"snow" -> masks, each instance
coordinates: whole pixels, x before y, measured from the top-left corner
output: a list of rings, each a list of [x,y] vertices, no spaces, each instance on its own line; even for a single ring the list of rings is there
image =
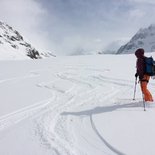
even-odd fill
[[[132,100],[133,98],[135,78],[134,76],[136,59],[134,55],[93,55],[91,56],[77,56],[55,57],[47,59],[37,60],[32,61],[28,60],[18,61],[0,61],[0,97],[1,101],[0,106],[0,154],[5,155],[82,155],[135,155],[155,155],[154,145],[155,129],[155,107],[149,108],[148,106],[144,112],[140,88],[138,83],[136,93],[136,100]],[[150,79],[149,88],[155,98],[155,81]]]

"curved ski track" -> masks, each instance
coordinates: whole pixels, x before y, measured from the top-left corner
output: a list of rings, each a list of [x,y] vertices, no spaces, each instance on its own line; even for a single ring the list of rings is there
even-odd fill
[[[91,75],[81,75],[79,69],[75,67],[69,67],[69,69],[64,72],[56,73],[57,80],[49,82],[42,83],[42,87],[49,89],[50,91],[54,91],[56,95],[55,103],[53,104],[56,106],[51,106],[51,108],[37,119],[37,132],[43,144],[52,150],[52,155],[76,155],[80,153],[80,155],[87,154],[77,148],[74,144],[76,137],[73,132],[69,130],[70,126],[68,125],[72,123],[72,119],[68,116],[60,115],[65,111],[71,111],[79,107],[91,106],[93,107],[101,105],[112,98],[116,98],[118,96],[123,92],[124,94],[127,93],[133,89],[133,81],[129,81],[120,79],[109,78],[100,74],[96,75],[97,76]],[[103,149],[104,154],[117,154],[122,155],[121,151],[114,148],[105,140],[104,143],[106,150],[109,149],[106,153]],[[63,81],[65,83],[67,82],[70,87],[64,91],[57,87],[58,83]],[[93,122],[93,116],[91,116],[90,121],[92,125],[92,130],[96,129],[95,126],[95,122]],[[86,68],[84,69],[89,71],[102,72],[94,69]],[[107,91],[102,91],[103,87],[108,87]],[[104,70],[107,71],[109,70]]]
[[[45,100],[28,107],[19,110],[4,116],[0,117],[0,131],[23,120],[27,118],[30,118],[35,121],[36,133],[40,138],[42,144],[50,149],[52,155],[78,155],[80,152],[80,155],[85,155],[87,154],[78,149],[74,144],[75,138],[76,140],[76,135],[74,135],[74,131],[69,130],[69,126],[72,122],[71,116],[60,115],[66,111],[74,111],[78,107],[95,107],[101,105],[106,102],[108,103],[109,100],[114,103],[112,99],[120,95],[123,91],[123,94],[128,93],[133,87],[133,81],[127,81],[127,80],[111,78],[104,76],[104,72],[108,72],[108,69],[101,70],[93,68],[86,67],[82,69],[83,73],[81,75],[81,66],[74,67],[70,66],[65,66],[64,72],[59,72],[54,75],[54,81],[44,81],[35,85],[40,88],[37,89],[45,89],[52,92],[52,98]],[[2,80],[0,82],[1,83],[7,82],[13,80],[19,80],[33,77],[34,78],[40,76],[39,70],[34,71],[34,73],[30,72],[30,75]],[[109,154],[110,150],[113,154],[122,154],[120,150],[114,149],[112,146],[108,147],[106,143],[103,142],[105,146],[106,150],[102,150],[105,154]],[[92,115],[90,121],[93,131],[97,131],[94,120]],[[60,86],[64,83],[67,84],[62,87]],[[109,88],[105,91],[104,87]],[[84,74],[85,72],[91,74]]]

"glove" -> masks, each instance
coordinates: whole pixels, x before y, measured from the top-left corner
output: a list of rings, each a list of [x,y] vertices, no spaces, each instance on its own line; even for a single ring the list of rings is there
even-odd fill
[[[135,77],[137,78],[138,77],[138,73],[135,73]]]

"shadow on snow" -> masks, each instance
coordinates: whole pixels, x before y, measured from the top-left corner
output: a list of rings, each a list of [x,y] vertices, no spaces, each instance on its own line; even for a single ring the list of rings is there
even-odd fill
[[[70,115],[81,116],[85,116],[83,115],[88,116],[98,114],[103,113],[115,111],[120,109],[131,108],[137,107],[141,107],[143,106],[141,102],[133,102],[135,103],[120,104],[121,105],[117,104],[109,106],[97,107],[93,109],[81,111],[79,112],[64,112],[60,114],[63,115]]]
[[[96,127],[92,117],[93,115],[103,113],[110,112],[120,109],[128,108],[141,107],[143,106],[142,103],[138,102],[133,102],[135,103],[120,104],[122,105],[116,104],[111,106],[97,107],[93,109],[81,111],[79,112],[64,112],[60,114],[63,115],[67,115],[82,116],[88,116],[90,119],[90,121],[92,128],[101,141],[114,153],[118,155],[126,155],[115,148],[104,139],[104,138],[99,132]]]

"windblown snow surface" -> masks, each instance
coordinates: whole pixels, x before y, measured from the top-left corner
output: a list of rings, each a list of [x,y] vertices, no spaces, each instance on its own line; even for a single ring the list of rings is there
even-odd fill
[[[16,61],[0,61],[0,155],[124,155],[155,155],[155,149],[154,144],[155,142],[155,108],[147,107],[144,113],[141,91],[138,83],[136,91],[136,100],[133,100],[135,77],[134,78],[136,57],[133,55],[121,55],[77,56],[58,57],[49,59],[30,61],[32,60]],[[150,79],[149,88],[155,98],[155,82]]]

